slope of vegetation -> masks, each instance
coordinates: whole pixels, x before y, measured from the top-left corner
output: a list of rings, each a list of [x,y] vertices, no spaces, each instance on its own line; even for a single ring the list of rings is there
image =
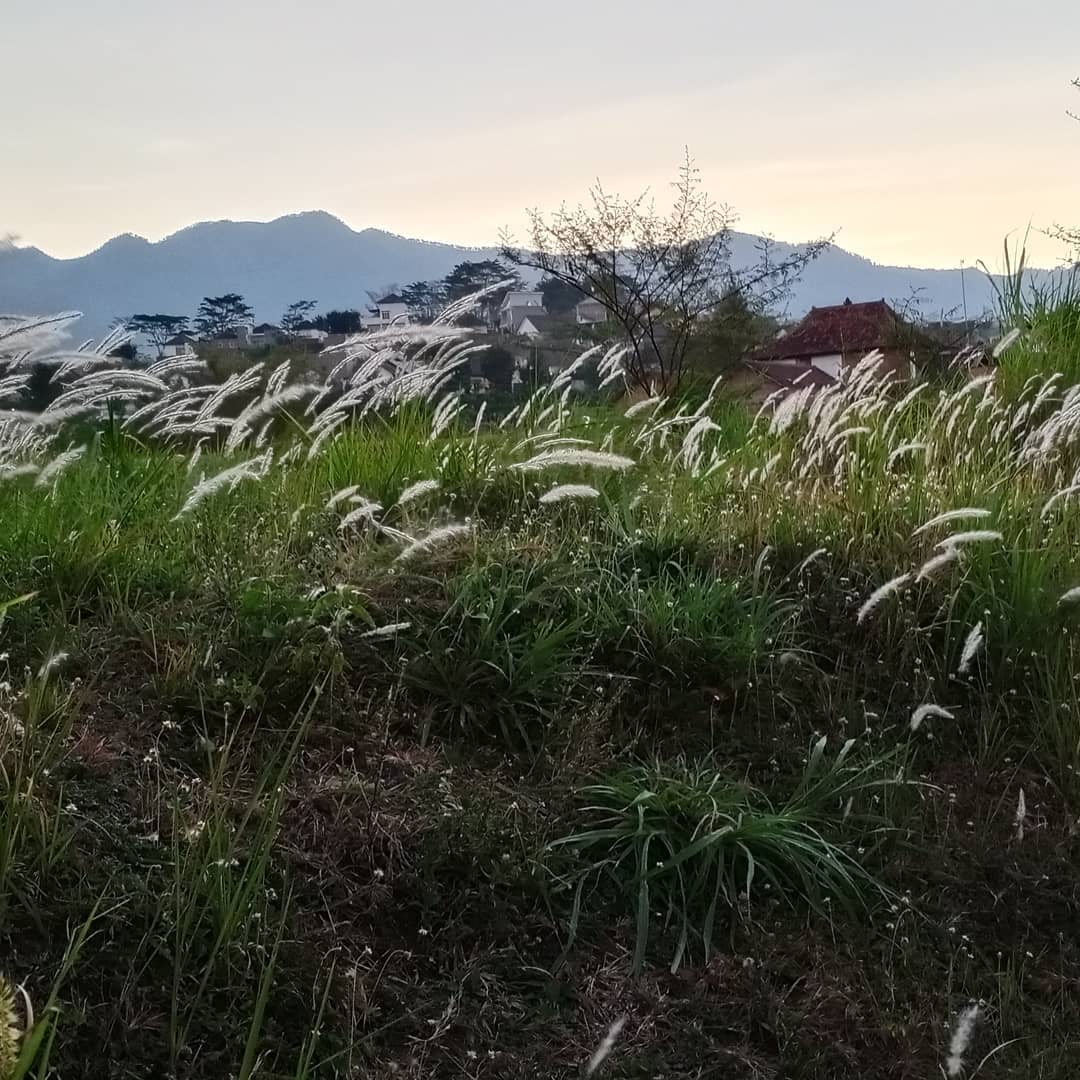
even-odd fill
[[[22,326],[0,384],[16,406],[23,376],[45,362],[66,390],[41,417],[14,413],[0,431],[0,726],[0,970],[25,988],[36,1013],[14,1075],[76,1077],[557,1077],[578,1075],[607,1033],[618,1036],[597,1070],[610,1077],[1071,1077],[1080,1067],[1077,619],[1080,388],[1059,375],[1080,348],[1059,305],[1005,352],[996,375],[897,387],[865,361],[843,388],[793,395],[754,416],[722,397],[641,402],[626,410],[576,401],[569,372],[495,424],[443,388],[470,346],[446,325],[406,339],[372,336],[346,353],[324,387],[292,382],[286,367],[243,374],[216,388],[190,359],[123,373],[94,353],[60,353],[39,327]],[[602,382],[619,383],[619,353],[595,353]]]

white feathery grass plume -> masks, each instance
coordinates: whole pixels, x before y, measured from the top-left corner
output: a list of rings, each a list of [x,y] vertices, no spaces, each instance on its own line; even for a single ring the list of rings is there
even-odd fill
[[[196,466],[202,455],[207,438],[203,437],[198,440],[193,451],[188,460],[185,470],[185,474],[190,477],[194,472]]]
[[[146,369],[147,373],[161,379],[165,379],[174,376],[206,372],[206,362],[191,355],[181,355],[153,361]]]
[[[65,423],[69,420],[96,411],[96,405],[89,403],[74,404],[57,410],[55,403],[45,410],[32,420],[32,425],[37,428],[45,428],[58,427]]]
[[[477,412],[472,431],[472,436],[474,441],[478,438],[486,411],[488,402],[485,398]]]
[[[525,462],[512,465],[511,469],[524,472],[536,472],[558,467],[587,467],[622,471],[633,467],[635,463],[632,459],[619,455],[579,449],[560,449],[542,452]]]
[[[843,440],[851,438],[858,435],[871,434],[871,429],[865,426],[855,426],[841,430],[829,438],[829,449],[832,450]]]
[[[913,536],[918,536],[923,534],[939,525],[961,520],[980,519],[985,519],[991,516],[991,511],[983,508],[967,507],[944,512],[934,516],[914,531]]]
[[[977,656],[984,647],[985,641],[982,622],[980,621],[969,633],[964,643],[958,668],[958,673],[962,675],[968,674],[973,663]]]
[[[931,718],[954,719],[954,715],[946,709],[935,704],[929,703],[917,707],[913,712],[910,719],[909,726],[912,732],[918,731],[925,720]]]
[[[908,455],[927,450],[928,444],[924,442],[914,441],[910,441],[902,444],[894,449],[889,455],[886,465],[886,469],[891,469],[895,463],[903,457]]]
[[[205,420],[215,415],[216,411],[228,398],[253,388],[260,382],[263,365],[261,361],[243,372],[233,374],[210,396],[204,404],[198,416],[198,420]]]
[[[959,1076],[963,1070],[963,1061],[974,1030],[976,1022],[980,1013],[980,1007],[976,1005],[970,1005],[960,1013],[952,1034],[948,1056],[945,1069],[946,1075],[951,1078]]]
[[[773,414],[769,427],[769,432],[774,435],[783,433],[794,423],[806,408],[815,388],[808,386],[800,390],[788,393],[780,402]]]
[[[596,489],[587,485],[566,484],[555,486],[539,498],[539,503],[545,505],[554,504],[569,499],[598,499],[601,493]]]
[[[936,547],[942,549],[966,544],[999,542],[1003,540],[1003,534],[995,530],[971,530],[953,534],[938,543]]]
[[[810,566],[819,559],[828,554],[828,549],[824,547],[820,547],[807,556],[798,566],[795,571],[795,576],[798,577]]]
[[[0,399],[15,396],[28,388],[29,382],[29,376],[21,374],[15,374],[0,379]],[[0,360],[4,359],[0,356]]]
[[[415,501],[439,490],[440,486],[439,481],[432,479],[426,479],[417,482],[406,488],[399,496],[397,502],[399,506]]]
[[[630,419],[655,406],[660,406],[666,399],[659,395],[645,398],[633,404],[627,408],[623,414],[624,419]]]
[[[87,446],[83,444],[61,453],[40,469],[34,486],[42,487],[58,476],[66,469],[80,459],[87,452]]]
[[[910,580],[912,574],[906,573],[890,580],[872,592],[860,608],[857,614],[857,623],[862,625],[884,601],[897,592]]]
[[[1046,519],[1053,508],[1058,502],[1080,492],[1080,484],[1072,484],[1055,492],[1047,501],[1044,505],[1040,515],[1042,519]]]
[[[124,369],[106,369],[85,374],[72,382],[72,388],[104,386],[106,388],[138,388],[159,394],[167,394],[170,388],[160,379],[146,372]]]
[[[473,534],[472,525],[462,524],[450,524],[433,530],[422,537],[413,539],[396,557],[395,562],[401,562],[408,561],[420,555],[425,554],[449,542]]]
[[[582,366],[602,349],[604,345],[596,345],[582,353],[565,369],[558,374],[552,381],[546,392],[548,394],[552,394],[558,391],[571,382],[574,375]]]
[[[708,392],[702,402],[694,412],[694,416],[701,416],[705,414],[712,405],[717,391],[725,376],[722,372],[716,376],[713,381]]]
[[[291,365],[291,361],[287,358],[272,372],[268,378],[266,386],[266,392],[267,396],[272,397],[280,391],[284,386],[289,374]]]
[[[265,396],[251,403],[241,412],[232,425],[224,446],[227,452],[236,449],[247,437],[255,421],[270,415],[280,408],[299,400],[312,392],[314,388],[309,385],[297,384],[286,388],[271,396]]]
[[[915,580],[919,582],[930,580],[938,571],[951,564],[960,560],[961,556],[961,549],[956,545],[947,547],[941,554],[932,557],[922,564],[917,573]]]
[[[997,359],[1001,356],[1014,344],[1018,341],[1022,333],[1021,329],[1014,327],[997,342],[992,351],[992,358]]]
[[[624,1016],[614,1021],[611,1025],[587,1064],[585,1070],[585,1077],[593,1076],[611,1052],[628,1019]]]
[[[37,674],[38,679],[45,678],[69,657],[69,653],[65,651],[57,651],[49,654],[40,667]]]
[[[356,484],[340,489],[332,495],[326,504],[326,509],[332,509],[340,503],[349,499],[358,492],[360,485]]]
[[[184,503],[172,520],[178,520],[190,514],[200,503],[224,488],[233,489],[244,480],[261,478],[269,468],[272,454],[269,450],[266,454],[244,461],[225,469],[218,473],[203,479],[192,489]]]
[[[462,298],[447,306],[434,320],[433,326],[443,329],[453,329],[452,324],[475,308],[486,297],[507,288],[513,288],[514,280],[510,278],[493,284]]]
[[[382,510],[382,506],[378,502],[364,500],[341,519],[338,526],[339,531],[345,530],[350,526],[361,521],[374,524],[374,515]]]
[[[521,406],[516,406],[508,412],[499,423],[498,426],[500,430],[504,429],[512,423],[516,417]]]
[[[27,476],[37,475],[41,468],[36,464],[29,462],[16,464],[0,463],[0,482],[10,479],[14,479]]]
[[[1069,606],[1080,600],[1080,586],[1076,586],[1069,589],[1060,596],[1057,603],[1059,607]]]
[[[321,428],[309,447],[306,457],[307,462],[313,460],[321,451],[325,443],[338,434],[346,419],[346,414],[340,412],[332,421]]]
[[[411,628],[413,623],[406,621],[391,624],[387,624],[366,632],[360,635],[360,639],[382,639],[394,637],[399,633],[407,630]]]
[[[1022,787],[1019,789],[1017,805],[1014,817],[1014,837],[1017,843],[1023,842],[1024,834],[1024,828],[1027,814],[1025,793]]]
[[[553,402],[542,410],[536,417],[534,421],[534,425],[538,426],[555,413],[555,412],[558,407],[558,402]]]
[[[604,389],[621,378],[625,380],[628,378],[628,373],[623,367],[619,366],[612,369],[603,379],[598,385],[598,389]]]

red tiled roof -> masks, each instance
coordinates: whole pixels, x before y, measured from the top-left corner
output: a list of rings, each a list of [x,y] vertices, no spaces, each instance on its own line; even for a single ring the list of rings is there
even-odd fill
[[[752,363],[750,367],[770,381],[781,386],[787,386],[800,389],[807,385],[814,385],[820,387],[834,385],[837,380],[826,372],[808,365],[778,362],[761,361]]]
[[[790,359],[895,348],[901,334],[909,334],[913,331],[884,300],[853,304],[849,299],[840,305],[811,309],[810,313],[793,328],[757,350],[751,358],[756,361]]]

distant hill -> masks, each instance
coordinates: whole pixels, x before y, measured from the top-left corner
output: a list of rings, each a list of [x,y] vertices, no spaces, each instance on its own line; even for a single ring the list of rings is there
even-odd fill
[[[100,334],[114,318],[137,312],[193,314],[202,296],[238,291],[253,305],[258,321],[277,321],[288,304],[298,299],[317,299],[320,309],[359,307],[367,301],[367,290],[444,276],[458,261],[491,257],[493,249],[467,248],[406,238],[376,229],[354,230],[327,212],[306,212],[264,223],[223,221],[196,224],[153,244],[132,234],[115,237],[93,253],[74,259],[56,259],[35,248],[0,249],[0,313],[37,314],[74,309],[84,312],[83,334]],[[924,316],[936,318],[963,305],[960,271],[883,266],[833,246],[808,267],[788,303],[788,315],[799,316],[812,306],[867,299],[903,300],[918,290]],[[966,271],[967,309],[974,316],[992,305],[991,285],[980,272]],[[736,265],[753,262],[758,237],[737,233],[733,247]],[[777,244],[778,256],[791,249],[791,245]]]

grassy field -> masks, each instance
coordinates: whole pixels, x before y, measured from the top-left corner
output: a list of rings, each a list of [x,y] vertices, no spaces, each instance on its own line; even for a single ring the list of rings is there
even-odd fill
[[[68,389],[41,417],[15,415],[0,431],[0,726],[0,971],[27,993],[35,1012],[12,1077],[573,1077],[594,1066],[610,1078],[1069,1077],[1080,1074],[1080,731],[1076,634],[1080,617],[1080,389],[1056,371],[1080,370],[1080,342],[1061,303],[1037,315],[991,376],[896,387],[864,362],[846,386],[752,412],[722,395],[622,406],[578,400],[566,375],[495,424],[444,388],[468,344],[445,327],[412,341],[369,339],[318,388],[291,381],[286,367],[203,387],[197,363],[167,362],[135,376],[22,331]],[[0,392],[16,395],[25,359],[0,369]],[[587,359],[616,385],[619,357]],[[0,1005],[24,1029],[24,1003]]]

